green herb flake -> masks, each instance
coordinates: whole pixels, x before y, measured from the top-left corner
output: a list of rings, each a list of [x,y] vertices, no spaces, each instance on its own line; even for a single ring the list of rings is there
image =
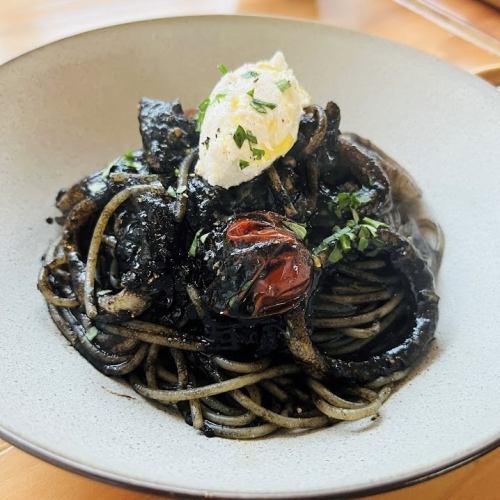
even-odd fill
[[[134,153],[132,149],[130,149],[125,153],[124,158],[126,161],[133,162],[134,160]]]
[[[359,240],[357,247],[358,250],[362,252],[364,252],[367,248],[369,244],[369,240],[368,239],[364,237],[360,237]]]
[[[356,225],[357,224],[359,223],[359,215],[356,209],[351,209],[353,219]]]
[[[306,227],[302,224],[297,223],[293,221],[287,219],[283,221],[283,224],[296,235],[299,240],[303,240],[305,239],[307,235],[307,231]]]
[[[99,332],[97,328],[94,326],[92,326],[86,330],[85,337],[91,342],[92,342]]]
[[[257,144],[257,139],[255,135],[253,135],[253,134],[250,130],[246,130],[246,136],[249,143],[253,144]]]
[[[375,220],[367,217],[365,217],[362,219],[362,223],[373,227],[378,230],[380,228],[388,228],[388,225],[380,221]]]
[[[195,118],[196,118],[196,131],[200,131],[202,123],[203,123],[206,112],[207,109],[210,103],[210,98],[208,97],[201,101],[198,107],[198,111]]]
[[[363,205],[369,202],[372,197],[370,193],[365,187],[355,192],[341,192],[336,195],[334,202],[334,213],[340,220],[345,212],[350,210],[353,218],[356,224],[359,222],[359,217],[357,210]]]
[[[196,256],[198,249],[199,243],[199,239],[202,232],[202,231],[201,227],[195,234],[195,235],[190,246],[188,253],[189,256],[194,257]]]
[[[239,297],[236,293],[236,295],[232,296],[227,303],[227,306],[230,311],[233,310],[239,305],[240,301]]]
[[[222,63],[217,65],[217,68],[222,75],[225,75],[229,71],[227,67]]]
[[[206,240],[210,233],[206,233],[204,234],[199,237],[199,241],[203,244],[204,244]]]
[[[254,89],[250,90],[252,91],[247,92],[247,93],[252,99],[250,103],[250,106],[258,112],[263,114],[267,113],[268,108],[269,109],[275,109],[277,105],[274,103],[269,102],[261,100],[261,99],[254,98]]]
[[[219,103],[225,98],[227,94],[225,93],[219,93],[215,95],[214,100],[218,103]]]
[[[336,263],[340,261],[343,257],[343,253],[339,246],[335,246],[333,250],[330,254],[328,258],[328,261],[332,263]]]
[[[177,195],[175,188],[173,186],[169,186],[166,191],[169,196],[176,199]]]
[[[241,75],[243,79],[244,78],[247,79],[254,78],[259,76],[259,73],[255,71],[251,70]]]
[[[248,291],[254,283],[254,281],[252,278],[243,284],[239,292],[234,295],[230,297],[227,303],[228,310],[233,310],[241,304],[241,302],[245,297]]]
[[[361,225],[360,223],[360,231],[363,230],[365,235],[369,238],[375,237],[377,234],[377,230],[374,226],[362,223]]]
[[[384,243],[377,238],[379,228],[389,227],[385,223],[365,217],[359,224],[359,219],[349,220],[344,227],[335,226],[332,230],[332,235],[324,239],[317,247],[313,249],[313,255],[317,256],[329,252],[327,260],[331,263],[336,263],[354,249],[370,257],[376,256],[384,247]]]
[[[265,154],[265,151],[261,149],[255,148],[251,148],[251,151],[255,160],[261,160]]]
[[[238,126],[233,136],[233,138],[237,146],[241,149],[242,146],[247,137],[246,133],[244,129],[241,125],[238,125]]]
[[[182,185],[178,187],[176,191],[177,194],[181,194],[185,192],[187,190],[187,186],[186,185]]]
[[[257,144],[257,139],[253,133],[249,130],[246,130],[239,124],[233,136],[233,138],[236,144],[240,150],[245,140],[248,140],[249,144]]]
[[[251,164],[248,161],[240,159],[239,162],[239,168],[242,170],[248,167]]]
[[[292,86],[290,81],[286,79],[283,79],[276,82],[275,83],[281,92],[283,92]]]
[[[372,200],[372,196],[371,194],[367,189],[363,188],[356,192],[356,197],[358,201],[359,204],[362,205],[367,203]]]
[[[349,234],[344,234],[340,236],[339,241],[341,247],[343,252],[347,251],[351,249],[351,238]]]
[[[120,158],[116,158],[111,162],[101,171],[101,176],[104,180],[105,179],[109,178],[109,176],[112,170],[117,164],[119,162]]]

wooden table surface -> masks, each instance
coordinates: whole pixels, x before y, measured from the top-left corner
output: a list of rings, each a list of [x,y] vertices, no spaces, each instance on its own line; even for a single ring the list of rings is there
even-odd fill
[[[487,65],[500,64],[500,12],[476,0],[235,0],[0,0],[0,63],[48,42],[76,33],[94,28],[138,19],[202,13],[226,13],[276,15],[318,20],[338,26],[345,27],[380,36],[415,47],[472,71]],[[0,441],[0,500],[23,500],[29,498],[44,500],[61,499],[140,500],[155,497],[107,485],[61,470]],[[398,500],[406,498],[449,499],[500,499],[500,449],[444,475],[414,486],[375,496],[376,500]]]

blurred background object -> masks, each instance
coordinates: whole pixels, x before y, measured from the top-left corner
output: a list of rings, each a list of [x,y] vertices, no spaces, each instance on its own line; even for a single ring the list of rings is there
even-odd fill
[[[475,71],[477,75],[484,79],[496,87],[500,92],[500,64],[493,64],[479,68]]]
[[[0,64],[42,45],[73,34],[110,25],[146,19],[197,14],[252,14],[290,17],[317,21],[382,37],[417,48],[481,76],[500,87],[500,0],[209,0],[0,0]],[[5,500],[22,500],[33,497],[43,500],[64,498],[79,499],[98,498],[103,500],[126,499],[143,500],[155,497],[106,485],[62,470],[34,458],[0,440],[0,499]],[[500,450],[497,450],[457,470],[416,486],[377,496],[377,500],[402,500],[407,498],[452,499],[494,498],[500,488]]]
[[[0,0],[0,63],[41,45],[76,33],[114,24],[143,19],[196,14],[254,14],[292,17],[319,21],[387,38],[425,51],[469,70],[490,64],[500,63],[500,11],[478,0],[240,0]]]
[[[482,0],[484,1],[490,5],[497,8],[498,9],[500,9],[500,0]]]

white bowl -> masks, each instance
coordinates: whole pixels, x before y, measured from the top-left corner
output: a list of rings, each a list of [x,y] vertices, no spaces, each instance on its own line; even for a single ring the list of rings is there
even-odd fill
[[[500,435],[499,361],[500,347],[499,266],[500,100],[493,87],[453,67],[411,49],[371,37],[316,24],[261,18],[229,17],[188,17],[127,24],[86,33],[43,47],[0,67],[0,197],[1,229],[0,295],[2,303],[0,319],[0,436],[51,462],[101,479],[162,492],[239,497],[300,497],[367,492],[413,481],[458,464],[494,446]],[[251,442],[204,438],[177,417],[159,411],[124,384],[100,374],[72,349],[54,327],[35,285],[41,255],[57,230],[43,219],[56,214],[52,203],[59,188],[102,166],[118,154],[140,144],[136,116],[139,97],[179,98],[190,108],[202,99],[218,78],[216,65],[222,62],[230,67],[269,56],[281,48],[314,101],[336,100],[343,113],[342,128],[368,137],[408,168],[422,186],[429,210],[445,228],[447,247],[439,282],[441,316],[434,348],[423,367],[388,400],[376,422],[368,419],[294,436],[280,435]]]

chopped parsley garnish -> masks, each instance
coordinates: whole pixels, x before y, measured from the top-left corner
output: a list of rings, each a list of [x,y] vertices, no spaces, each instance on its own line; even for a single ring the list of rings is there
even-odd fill
[[[249,130],[247,128],[246,133],[246,135],[249,142],[249,143],[253,144],[257,144],[257,139],[255,135]]]
[[[249,130],[246,130],[239,124],[233,136],[233,138],[237,146],[241,149],[242,145],[244,144],[245,140],[248,140],[249,144],[257,144],[257,139],[253,133]]]
[[[254,96],[255,89],[252,89],[247,92],[247,95],[251,97],[251,101],[250,104],[257,112],[262,113],[267,113],[267,108],[272,109],[276,108],[276,104],[258,99],[257,100]]]
[[[101,175],[102,179],[107,179],[110,175],[115,167],[117,167],[121,165],[129,169],[133,169],[139,171],[142,167],[141,163],[135,160],[134,153],[133,149],[129,149],[122,157],[118,157],[108,164],[106,168],[101,171]]]
[[[285,219],[283,222],[284,225],[296,235],[299,240],[304,240],[307,234],[307,231],[305,226],[296,222],[291,220]]]
[[[134,153],[133,149],[129,149],[124,155],[123,157],[123,161],[124,165],[126,168],[135,169],[136,171],[140,170],[142,166],[139,162],[135,160]]]
[[[254,282],[256,278],[251,279],[244,283],[239,292],[231,297],[228,301],[227,304],[229,310],[233,310],[237,308],[245,298],[249,289],[250,289]]]
[[[169,186],[166,191],[169,196],[176,199],[177,195],[175,188],[173,186]]]
[[[383,247],[383,243],[377,238],[379,229],[388,227],[385,223],[366,217],[364,217],[360,222],[353,219],[348,221],[346,226],[342,228],[335,226],[332,235],[324,239],[313,251],[313,255],[328,255],[328,262],[335,263],[341,260],[346,255],[354,249],[359,251],[370,257],[377,255]]]
[[[277,105],[274,103],[264,101],[259,99],[253,98],[252,99],[250,103],[251,107],[255,109],[257,112],[262,113],[267,113],[267,109],[272,109],[276,108]]]
[[[99,332],[97,328],[94,326],[92,326],[86,330],[85,337],[91,342],[92,342]]]
[[[198,250],[199,240],[200,237],[203,229],[201,227],[195,234],[189,249],[188,254],[188,255],[192,257],[196,256],[197,250]]]
[[[255,71],[251,70],[241,75],[242,77],[247,79],[254,78],[260,75],[259,74],[259,73]]]
[[[251,151],[253,155],[254,159],[259,160],[265,155],[265,151],[261,149],[251,147]]]
[[[344,213],[350,210],[353,218],[356,223],[360,220],[357,211],[357,209],[371,200],[371,194],[365,187],[355,192],[341,192],[336,195],[333,205],[334,205],[334,214],[340,219],[342,218]]]
[[[217,65],[217,68],[222,75],[227,74],[229,70],[228,69],[223,63]]]
[[[201,233],[203,229],[201,227],[195,234],[195,235],[190,246],[188,253],[189,256],[194,257],[196,256],[200,243],[204,244],[206,240],[209,235],[209,233],[201,234]]]
[[[242,146],[247,137],[244,128],[240,125],[239,124],[233,136],[233,138],[237,146],[241,149]]]
[[[219,93],[215,95],[214,100],[219,103],[226,95],[226,93]]]
[[[248,167],[250,163],[248,161],[240,159],[239,162],[239,168],[242,170]]]
[[[181,185],[183,186],[178,187],[176,191],[177,194],[181,194],[185,192],[187,190],[187,186],[185,185]]]
[[[134,153],[132,149],[130,149],[125,153],[124,158],[127,162],[133,162],[134,160]]]
[[[111,172],[111,171],[116,165],[119,160],[119,158],[116,158],[116,159],[109,163],[106,168],[104,168],[101,172],[101,176],[103,179],[107,179],[109,176]]]
[[[290,81],[286,79],[283,79],[276,82],[275,82],[280,91],[283,92],[292,86]]]
[[[206,111],[210,103],[210,98],[208,97],[201,101],[198,107],[198,111],[196,115],[196,131],[200,131],[202,123],[203,123]]]

